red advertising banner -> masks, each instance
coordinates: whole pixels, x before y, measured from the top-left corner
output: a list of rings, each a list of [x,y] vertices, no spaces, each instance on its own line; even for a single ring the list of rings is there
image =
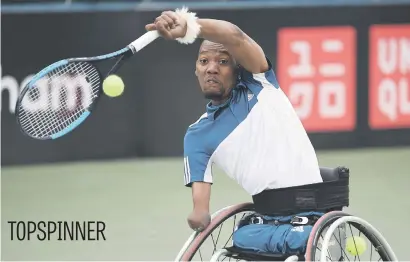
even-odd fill
[[[370,27],[369,42],[370,47],[369,58],[369,124],[372,129],[393,129],[410,127],[410,24],[404,25],[374,25]]]
[[[282,89],[286,93],[298,114],[306,130],[312,132],[322,132],[349,131],[355,129],[356,117],[356,33],[353,27],[343,26],[345,27],[319,27],[297,28],[282,28],[278,34],[278,65],[277,69],[278,79]]]

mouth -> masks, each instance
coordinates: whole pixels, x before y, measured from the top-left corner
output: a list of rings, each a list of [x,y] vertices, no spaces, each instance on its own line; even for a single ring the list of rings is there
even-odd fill
[[[208,78],[204,80],[206,81],[205,82],[212,85],[221,83],[215,78]]]

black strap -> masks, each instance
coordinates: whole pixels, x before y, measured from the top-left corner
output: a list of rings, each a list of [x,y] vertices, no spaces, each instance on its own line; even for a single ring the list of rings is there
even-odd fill
[[[277,225],[275,226],[289,224],[295,226],[314,225],[320,217],[320,216],[315,215],[311,216],[293,216],[290,221],[281,221],[277,219],[266,219],[262,216],[258,214],[254,214],[254,215],[248,217],[238,226],[240,227],[246,224],[262,224]]]

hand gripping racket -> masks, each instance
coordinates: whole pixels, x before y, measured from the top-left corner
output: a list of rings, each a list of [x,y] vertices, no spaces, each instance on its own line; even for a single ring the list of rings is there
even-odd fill
[[[18,98],[16,105],[16,114],[17,122],[23,133],[35,139],[44,140],[57,139],[69,133],[85,121],[95,107],[102,93],[102,87],[103,79],[109,75],[114,73],[118,70],[125,60],[132,56],[159,37],[158,31],[150,31],[140,37],[121,50],[107,54],[93,57],[73,58],[65,59],[54,63],[46,67],[36,74],[26,86],[22,90]],[[116,61],[104,78],[95,64],[112,59]]]

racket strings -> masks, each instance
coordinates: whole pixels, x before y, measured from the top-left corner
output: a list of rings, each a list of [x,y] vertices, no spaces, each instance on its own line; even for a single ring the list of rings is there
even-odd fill
[[[58,118],[52,118],[54,114],[49,114],[48,117],[45,122],[49,121],[52,122],[52,126],[57,126],[57,130],[59,131],[63,129],[68,125],[74,121],[75,121],[77,115],[75,111],[72,115],[67,118],[61,123],[56,119]],[[54,79],[50,78],[48,81],[49,84],[51,84],[51,81],[57,81],[59,80],[55,79],[55,75],[59,75],[59,78],[63,77],[64,78],[59,81],[66,82],[71,80],[68,77],[69,69],[64,70],[58,71],[53,75]],[[64,109],[65,108],[69,108],[68,102],[69,103],[68,99],[64,99],[64,97],[60,100],[60,93],[58,97],[59,101],[56,103],[61,102],[60,108]],[[79,74],[78,68],[75,67],[71,69],[73,69],[78,76]],[[56,98],[49,94],[49,99],[54,99]],[[67,91],[67,93],[62,94],[68,96],[68,92],[70,92],[71,91]],[[79,67],[82,67],[81,63]],[[84,69],[82,72],[85,73]],[[77,84],[79,84],[77,80]],[[83,102],[84,104],[84,99]]]
[[[66,98],[67,99],[61,98],[57,103],[62,102],[58,106],[62,109],[71,108],[70,112],[65,112],[65,116],[60,114],[64,114],[64,111],[59,111],[61,118],[52,118],[53,114],[48,115],[50,118],[47,120],[51,121],[54,126],[57,126],[58,132],[73,122],[83,113],[82,109],[86,109],[92,102],[92,97],[87,97],[82,99],[82,106],[77,108],[77,112],[72,110],[73,105],[69,105],[70,101]],[[90,75],[94,77],[98,75],[97,71],[92,72],[92,74],[89,74],[90,70],[93,67],[87,63],[87,67],[83,68],[83,63],[77,65],[77,67],[75,66],[57,73],[58,76],[64,76],[63,82],[71,81],[68,79],[69,75],[68,73],[70,69],[75,72],[75,76],[88,76]],[[83,80],[76,77],[76,81],[75,86],[82,86],[82,83],[79,82]],[[88,93],[84,89],[83,95]],[[70,97],[77,98],[76,94]],[[73,101],[74,106],[76,106],[76,101]],[[68,92],[62,94],[68,96]],[[57,121],[63,119],[63,121]],[[81,68],[81,71],[78,69]],[[62,117],[66,117],[65,119]]]
[[[30,135],[37,138],[47,138],[63,130],[83,115],[83,114],[98,96],[101,83],[100,75],[96,68],[91,64],[84,62],[76,62],[54,69],[36,82],[33,87],[28,90],[19,109],[19,118],[22,128]]]
[[[46,132],[51,132],[52,130],[50,129],[56,121],[51,118],[52,114],[47,114],[41,115],[35,114],[33,118],[26,117],[22,117],[21,124],[22,122],[23,128],[26,127],[24,124],[30,124],[30,126],[36,136],[42,135],[35,130],[42,130]],[[35,88],[39,88],[37,89],[33,89],[29,91],[29,95],[32,100],[35,101],[39,99],[41,95],[39,89],[43,87],[41,81],[47,80],[47,85],[51,85],[53,82],[62,81],[67,81],[67,75],[72,66],[69,67],[65,67],[54,70],[47,75],[47,78],[40,79],[37,83],[38,83]],[[51,94],[48,92],[47,100],[51,100],[50,99]],[[40,115],[44,119],[38,119]],[[34,92],[34,98],[32,93]],[[44,121],[37,121],[42,120]]]
[[[54,111],[48,110],[47,114],[39,115],[37,114],[35,118],[29,118],[30,122],[31,129],[38,132],[34,132],[36,136],[41,136],[44,132],[44,135],[48,135],[59,131],[62,130],[76,119],[78,115],[79,111],[75,112],[71,112],[71,116],[66,113],[65,120],[61,121],[62,117],[61,114],[62,112],[60,110],[60,116],[56,116]],[[53,72],[54,74],[48,80],[48,84],[52,84],[52,82],[61,81],[68,81],[66,71],[70,70],[67,67],[66,70],[62,70],[59,72]],[[68,99],[63,97],[68,95],[67,93],[63,93],[63,96],[61,100],[57,101],[57,103],[62,103],[56,107],[55,104],[52,108],[56,110],[68,108],[67,103]],[[49,94],[47,99],[57,99]],[[57,79],[56,75],[61,76]],[[40,126],[35,124],[39,122]],[[59,99],[61,94],[56,98]],[[44,118],[42,119],[35,119],[37,118]],[[39,121],[32,121],[34,120],[41,120]],[[42,130],[43,132],[39,131]]]
[[[71,65],[70,66],[70,67],[63,67],[53,71],[47,75],[49,77],[47,78],[43,78],[47,80],[47,85],[51,85],[53,82],[57,82],[58,80],[63,81],[67,81],[67,75],[65,74],[69,72]],[[48,121],[52,120],[50,116],[52,115],[50,113],[49,115],[45,115],[45,119],[42,119],[45,121],[34,121],[32,120],[37,120],[39,119],[27,118],[26,118],[29,122],[31,129],[35,131],[38,130],[43,130],[47,132],[51,132],[52,131],[49,126],[50,125],[45,125]],[[32,89],[34,93],[34,97],[31,97],[33,101],[35,101],[40,98],[41,94],[39,90],[37,89]],[[41,82],[43,79],[38,80],[39,84],[39,88],[44,88],[44,86],[41,86]],[[38,136],[42,134],[41,133],[35,132],[33,133]],[[49,91],[47,99],[49,100],[51,95]],[[55,121],[51,124],[55,124],[56,121]],[[28,122],[23,120],[23,122]],[[57,75],[58,77],[55,76]],[[59,79],[62,78],[64,79]]]

